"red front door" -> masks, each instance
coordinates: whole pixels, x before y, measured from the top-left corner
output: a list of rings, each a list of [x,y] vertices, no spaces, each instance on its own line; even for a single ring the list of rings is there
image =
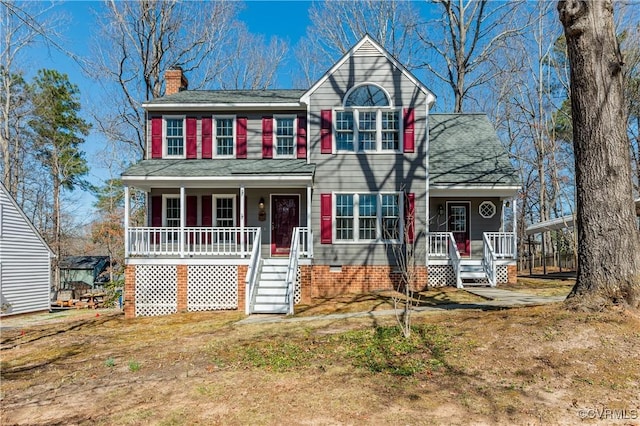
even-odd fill
[[[470,256],[470,244],[469,221],[469,203],[448,203],[448,231],[452,233],[461,256]]]
[[[271,255],[288,255],[290,250],[293,228],[299,226],[299,196],[277,195],[272,196],[272,213],[271,217],[272,223],[271,246]]]

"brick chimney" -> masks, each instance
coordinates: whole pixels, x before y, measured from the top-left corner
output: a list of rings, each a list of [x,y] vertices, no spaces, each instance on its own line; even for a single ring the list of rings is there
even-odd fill
[[[178,66],[174,66],[165,72],[165,82],[166,86],[165,91],[165,95],[171,95],[179,92],[188,88],[188,81],[184,74],[182,69]]]

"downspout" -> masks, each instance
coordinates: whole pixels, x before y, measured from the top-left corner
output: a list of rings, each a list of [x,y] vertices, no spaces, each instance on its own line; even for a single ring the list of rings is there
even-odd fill
[[[427,101],[425,108],[425,143],[426,147],[425,154],[425,204],[426,210],[425,215],[426,225],[425,246],[425,265],[428,270],[429,263],[429,239],[427,234],[430,230],[430,163],[429,150],[430,140],[429,117],[429,104]],[[427,272],[427,278],[428,276],[428,271]]]
[[[125,265],[129,257],[129,234],[128,227],[129,229],[130,203],[130,197],[129,186],[125,184],[124,189],[124,197],[125,201],[124,212],[124,251]]]

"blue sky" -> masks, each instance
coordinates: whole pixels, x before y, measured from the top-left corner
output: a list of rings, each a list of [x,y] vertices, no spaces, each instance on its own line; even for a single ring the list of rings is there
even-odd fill
[[[250,32],[264,35],[267,40],[274,36],[280,37],[293,46],[305,35],[309,24],[308,9],[312,3],[308,1],[244,1],[244,8],[238,17],[248,26]],[[55,69],[68,75],[71,82],[79,86],[85,118],[89,120],[88,111],[98,99],[99,85],[84,75],[78,65],[73,59],[53,48],[35,46],[26,52],[24,59],[27,79],[31,79],[37,70],[43,68]],[[65,49],[79,56],[88,56],[96,13],[100,11],[102,4],[98,1],[65,1],[57,6],[50,12],[63,14],[69,22],[59,28],[63,38],[61,42]],[[89,182],[99,185],[110,176],[97,159],[103,146],[103,137],[94,129],[83,146],[90,168]],[[91,194],[75,191],[69,195],[74,199],[73,208],[78,219],[87,222],[91,220],[92,205],[95,200]],[[284,72],[279,75],[277,87],[286,88],[291,86],[289,73]]]

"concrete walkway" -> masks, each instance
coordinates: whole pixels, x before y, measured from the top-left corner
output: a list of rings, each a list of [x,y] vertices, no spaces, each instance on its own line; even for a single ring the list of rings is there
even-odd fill
[[[538,296],[502,289],[482,287],[474,287],[462,290],[481,297],[488,300],[483,302],[465,303],[457,303],[418,307],[414,307],[413,312],[439,312],[445,310],[453,310],[470,309],[485,310],[539,305],[563,301],[567,296]],[[264,314],[255,314],[237,322],[236,324],[276,323],[295,322],[304,322],[322,320],[333,320],[366,317],[377,317],[395,315],[396,310],[381,310],[379,311],[370,311],[302,317],[293,317]]]

